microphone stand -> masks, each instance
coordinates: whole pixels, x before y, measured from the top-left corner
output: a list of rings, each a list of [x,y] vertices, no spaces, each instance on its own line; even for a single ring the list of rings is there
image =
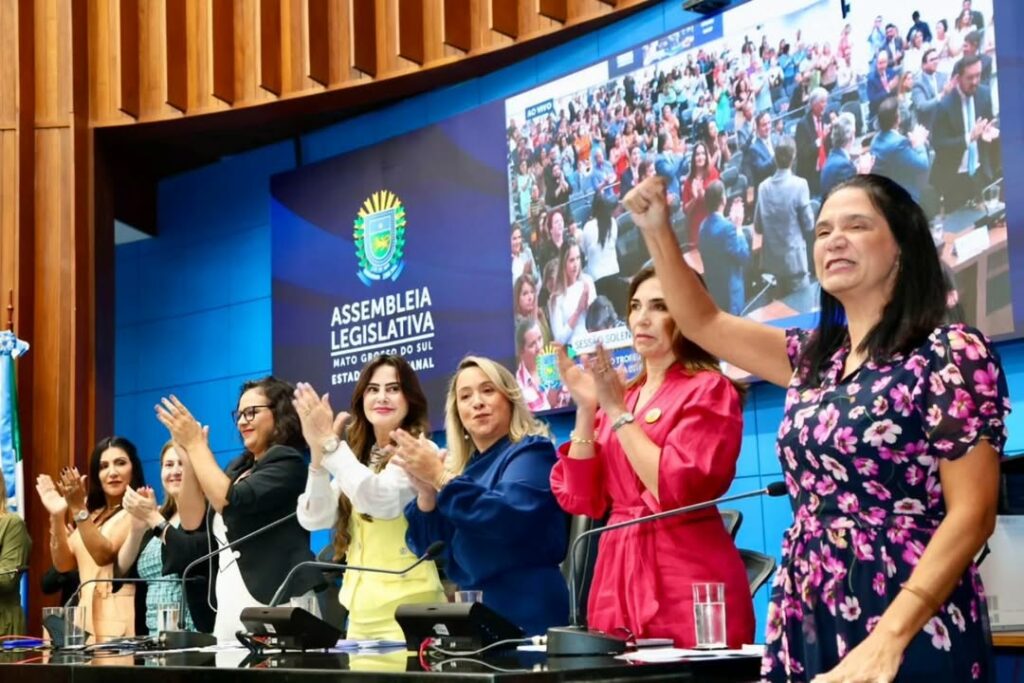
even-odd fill
[[[404,575],[421,564],[438,556],[445,549],[444,541],[435,541],[410,565],[401,569],[388,569],[310,560],[298,563],[289,572],[267,606],[247,607],[242,610],[240,617],[243,624],[253,632],[270,635],[282,649],[289,648],[304,650],[331,647],[336,644],[342,632],[334,626],[301,608],[290,606],[278,606],[293,578],[300,569],[307,567],[323,570],[351,570],[394,575]],[[240,631],[239,640],[252,640],[243,636]]]
[[[589,631],[585,625],[579,623],[576,580],[576,549],[580,542],[586,538],[637,524],[655,521],[716,506],[720,504],[762,495],[779,496],[787,494],[784,482],[774,482],[765,488],[706,501],[620,522],[579,534],[572,542],[569,553],[570,625],[565,627],[550,627],[547,632],[547,652],[548,656],[618,654],[625,652],[626,640],[620,637],[595,631]]]
[[[184,649],[209,646],[217,643],[215,635],[185,630],[185,614],[187,605],[186,601],[185,582],[190,571],[200,564],[216,556],[223,551],[237,546],[248,540],[284,523],[296,517],[297,511],[292,512],[276,520],[218,548],[194,560],[186,566],[181,575],[181,594],[178,627],[178,631],[167,631],[161,634],[161,641],[169,649]]]
[[[297,572],[304,567],[309,567],[319,569],[323,571],[352,569],[353,570],[394,575],[404,575],[424,562],[433,559],[443,551],[445,545],[443,541],[436,541],[427,548],[425,552],[410,565],[402,569],[386,569],[339,563],[333,563],[310,560],[299,563],[291,569],[272,598],[268,606],[273,607],[277,606],[280,602],[286,589]]]

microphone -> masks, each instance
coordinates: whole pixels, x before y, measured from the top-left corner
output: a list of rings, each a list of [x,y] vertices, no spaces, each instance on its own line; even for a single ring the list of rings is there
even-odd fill
[[[551,627],[547,633],[547,655],[581,655],[618,654],[625,650],[625,641],[620,638],[606,634],[587,631],[585,626],[579,623],[576,580],[576,548],[582,540],[611,531],[638,524],[655,521],[716,506],[720,504],[762,495],[774,497],[786,495],[787,491],[785,483],[777,480],[764,488],[714,499],[632,519],[580,533],[571,544],[569,557],[570,625],[566,627]]]
[[[178,632],[166,632],[166,641],[169,648],[174,649],[184,649],[194,647],[201,647],[216,644],[216,638],[211,634],[185,631],[186,595],[185,586],[188,575],[193,568],[206,561],[216,556],[221,552],[235,547],[251,539],[296,517],[297,511],[292,512],[220,547],[194,560],[186,566],[181,575],[181,593],[178,626]]]
[[[270,601],[268,607],[274,607],[278,605],[283,597],[286,589],[297,572],[304,567],[309,567],[322,570],[353,570],[394,575],[404,575],[424,562],[436,558],[445,549],[445,543],[441,541],[435,541],[411,564],[406,568],[394,570],[337,563],[322,562],[313,560],[300,562],[291,569]]]
[[[302,561],[291,569],[267,606],[247,607],[242,610],[240,617],[243,624],[251,634],[267,636],[281,649],[316,649],[334,647],[342,633],[333,625],[299,607],[277,606],[284,595],[292,579],[300,568],[309,567],[324,570],[336,570],[340,569],[372,572],[393,575],[404,575],[422,563],[439,555],[445,547],[444,541],[436,541],[429,546],[423,554],[407,567],[397,570],[315,561]]]

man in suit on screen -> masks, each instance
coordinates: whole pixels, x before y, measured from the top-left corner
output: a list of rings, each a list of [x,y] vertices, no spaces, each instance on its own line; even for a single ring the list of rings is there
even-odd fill
[[[884,100],[879,107],[878,120],[880,131],[872,141],[871,151],[875,158],[873,173],[888,177],[902,185],[910,194],[915,201],[920,202],[923,193],[928,181],[930,162],[927,148],[928,130],[918,124],[905,136],[899,132],[900,116],[898,99],[893,96]]]
[[[935,157],[931,173],[931,182],[945,199],[945,209],[951,210],[978,196],[981,190],[995,179],[998,166],[997,151],[994,142],[998,137],[999,132],[994,123],[991,91],[987,86],[981,85],[982,63],[977,55],[963,57],[954,69],[955,88],[942,99],[936,110],[931,137]]]
[[[912,109],[916,116],[919,123],[930,130],[933,124],[936,110],[942,98],[947,94],[952,91],[955,85],[947,75],[938,71],[939,59],[939,52],[933,48],[929,48],[922,54],[921,73],[915,78],[911,94]]]

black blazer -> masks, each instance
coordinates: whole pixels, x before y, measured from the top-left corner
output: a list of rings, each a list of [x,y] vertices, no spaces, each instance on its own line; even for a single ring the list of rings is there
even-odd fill
[[[295,511],[298,497],[304,492],[307,478],[307,462],[300,452],[288,446],[272,446],[258,462],[248,452],[231,462],[225,471],[232,481],[222,515],[228,529],[227,540],[231,542]],[[248,592],[263,604],[268,604],[289,571],[298,563],[314,559],[310,546],[310,533],[302,528],[296,519],[292,519],[236,547],[240,572]],[[298,596],[310,590],[322,590],[325,586],[322,573],[312,568],[306,568],[295,576],[285,597]],[[239,476],[251,470],[251,474],[239,480]]]

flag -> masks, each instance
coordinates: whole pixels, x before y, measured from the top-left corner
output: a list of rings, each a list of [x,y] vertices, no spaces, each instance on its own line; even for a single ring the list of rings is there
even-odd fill
[[[26,352],[30,347],[27,343],[19,339],[10,331],[2,330],[0,334],[0,463],[6,484],[6,491],[1,492],[7,500],[8,509],[24,517],[24,486],[17,399],[16,377],[14,359]]]

